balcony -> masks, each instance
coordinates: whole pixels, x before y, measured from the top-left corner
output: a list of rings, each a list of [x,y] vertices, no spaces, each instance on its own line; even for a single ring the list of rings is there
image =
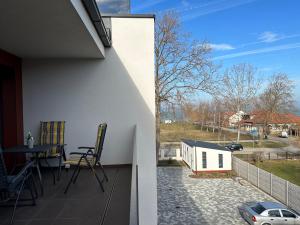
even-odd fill
[[[73,171],[63,171],[61,180],[54,185],[51,174],[45,170],[43,174],[45,191],[43,196],[38,197],[36,206],[30,206],[18,207],[15,216],[14,224],[19,225],[32,225],[36,224],[43,225],[63,225],[67,224],[78,225],[129,225],[130,208],[131,174],[131,167],[123,167],[117,168],[105,168],[110,182],[104,182],[105,193],[102,192],[94,176],[86,169],[82,171],[76,183],[71,186],[67,194],[64,194],[64,190]],[[12,208],[1,208],[0,213],[0,225],[4,225],[9,224]]]

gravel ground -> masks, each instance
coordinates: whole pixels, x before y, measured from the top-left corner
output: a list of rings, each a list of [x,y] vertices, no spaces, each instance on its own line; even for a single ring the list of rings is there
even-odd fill
[[[240,225],[247,224],[241,217],[238,211],[238,207],[243,203],[251,201],[275,201],[273,198],[259,190],[247,182],[243,180],[243,182],[238,182],[237,179],[199,179],[187,177],[192,172],[187,168],[161,167],[157,169],[158,171],[158,207],[159,225]]]

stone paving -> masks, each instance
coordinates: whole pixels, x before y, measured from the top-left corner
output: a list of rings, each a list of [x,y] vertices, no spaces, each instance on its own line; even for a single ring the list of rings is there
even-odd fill
[[[192,172],[187,168],[163,167],[159,167],[157,172],[158,174],[158,207],[159,225],[241,225],[248,224],[241,217],[237,208],[243,203],[251,201],[276,201],[271,197],[264,193],[245,181],[239,182],[233,179],[201,179],[191,178],[188,176]]]

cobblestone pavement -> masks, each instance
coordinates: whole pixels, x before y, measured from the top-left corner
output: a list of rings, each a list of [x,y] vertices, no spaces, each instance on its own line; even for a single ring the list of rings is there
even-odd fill
[[[158,207],[159,225],[242,225],[247,224],[241,217],[237,207],[245,202],[254,201],[274,201],[274,199],[268,195],[257,189],[245,181],[239,182],[233,179],[198,179],[187,177],[192,172],[186,168],[164,167],[158,167]]]

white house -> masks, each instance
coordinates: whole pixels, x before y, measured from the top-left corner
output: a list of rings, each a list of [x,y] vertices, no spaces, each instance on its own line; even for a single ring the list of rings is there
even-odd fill
[[[182,140],[181,144],[183,161],[191,168],[194,173],[203,172],[220,172],[231,171],[232,167],[232,158],[231,151],[227,150],[226,148],[213,143],[199,141],[187,140]]]
[[[93,146],[95,142],[95,136],[97,132],[97,125],[101,122],[106,122],[108,127],[103,154],[101,160],[103,165],[132,165],[131,224],[152,225],[157,223],[156,165],[155,142],[155,100],[154,77],[154,23],[155,19],[153,15],[101,15],[94,0],[56,0],[46,1],[34,0],[20,1],[1,1],[0,14],[0,72],[6,73],[9,78],[1,94],[1,98],[8,102],[1,111],[2,121],[5,121],[2,132],[6,135],[1,141],[4,148],[24,143],[24,136],[29,130],[37,139],[39,131],[39,122],[55,120],[66,121],[65,140],[67,152],[76,150],[78,146],[85,145]]]

